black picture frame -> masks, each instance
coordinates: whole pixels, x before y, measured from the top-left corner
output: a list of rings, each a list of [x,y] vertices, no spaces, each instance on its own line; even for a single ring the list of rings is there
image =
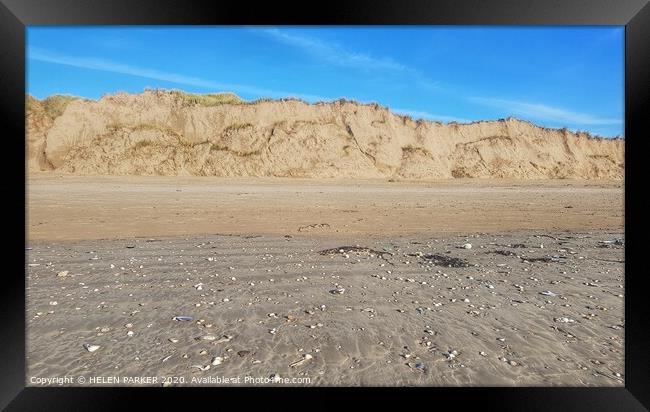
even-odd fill
[[[341,398],[331,398],[333,388],[158,388],[25,388],[25,281],[19,274],[25,272],[25,115],[25,27],[36,25],[241,25],[348,25],[352,24],[471,25],[625,25],[625,159],[625,232],[626,244],[625,289],[625,388],[424,388],[355,388],[346,395],[371,395],[374,400],[403,400],[416,407],[438,406],[440,401],[451,398],[455,409],[474,402],[484,407],[502,410],[647,410],[650,406],[650,361],[647,323],[650,316],[645,289],[647,271],[641,270],[646,225],[640,220],[645,209],[643,157],[647,155],[649,114],[650,8],[647,0],[547,0],[476,0],[328,1],[319,3],[263,2],[258,3],[172,0],[107,1],[77,0],[0,0],[0,108],[5,159],[4,182],[13,196],[3,203],[12,217],[6,220],[11,232],[6,236],[5,257],[12,265],[3,269],[0,306],[2,328],[0,406],[9,410],[95,409],[112,410],[126,406],[138,396],[153,397],[167,403],[171,396],[190,396],[193,401],[205,400],[218,407],[224,398],[249,403],[253,389],[265,405],[294,406],[309,408],[337,408]]]

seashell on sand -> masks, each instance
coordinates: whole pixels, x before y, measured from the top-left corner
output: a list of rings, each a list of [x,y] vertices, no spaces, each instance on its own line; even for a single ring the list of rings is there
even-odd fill
[[[99,345],[87,344],[83,344],[83,347],[89,352],[94,352],[100,348],[100,346]]]

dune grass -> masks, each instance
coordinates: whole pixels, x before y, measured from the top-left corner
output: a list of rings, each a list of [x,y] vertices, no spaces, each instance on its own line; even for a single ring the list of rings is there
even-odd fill
[[[199,94],[190,93],[173,89],[170,93],[180,98],[184,105],[189,106],[195,106],[210,107],[225,104],[242,104],[246,102],[235,94],[230,92]]]
[[[28,111],[40,112],[49,118],[54,119],[62,115],[69,103],[75,100],[79,99],[79,97],[66,95],[52,95],[40,101],[34,97],[28,94],[26,97],[26,107]]]

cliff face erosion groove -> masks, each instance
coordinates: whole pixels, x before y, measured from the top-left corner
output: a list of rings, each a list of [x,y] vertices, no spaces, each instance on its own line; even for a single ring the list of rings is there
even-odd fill
[[[208,95],[214,98],[188,98],[183,92],[149,90],[139,94],[120,93],[105,96],[96,101],[55,96],[40,101],[28,96],[26,109],[28,170],[98,175],[178,175],[256,177],[444,179],[448,178],[591,179],[622,180],[624,175],[624,139],[605,139],[561,129],[544,128],[513,118],[464,124],[416,120],[391,113],[388,108],[344,100],[312,104],[293,99],[244,102],[232,95]]]

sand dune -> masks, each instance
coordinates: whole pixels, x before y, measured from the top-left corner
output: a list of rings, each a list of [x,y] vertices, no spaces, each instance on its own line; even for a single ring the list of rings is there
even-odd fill
[[[55,170],[63,173],[121,175],[182,175],[262,177],[442,179],[464,177],[538,179],[543,178],[622,179],[624,172],[624,143],[622,139],[604,139],[560,129],[547,129],[514,118],[465,124],[418,121],[392,113],[388,108],[342,100],[330,103],[309,104],[291,99],[244,102],[232,95],[215,95],[211,98],[177,92],[152,90],[133,95],[124,93],[105,96],[97,101],[81,99],[38,100],[28,97],[27,116],[28,140],[28,164],[31,171]]]

